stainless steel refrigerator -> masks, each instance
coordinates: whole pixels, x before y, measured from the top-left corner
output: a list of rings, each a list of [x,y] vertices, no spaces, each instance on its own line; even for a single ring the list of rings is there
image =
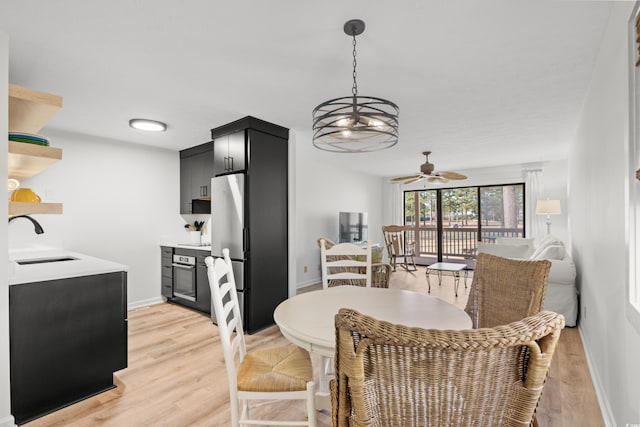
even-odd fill
[[[268,235],[278,228],[275,219],[269,220],[269,209],[263,206],[269,197],[270,192],[263,189],[259,193],[260,203],[252,208],[247,192],[248,178],[243,172],[213,177],[211,186],[212,192],[211,245],[212,257],[221,257],[223,248],[228,248],[232,262],[240,308],[243,315],[243,327],[249,334],[273,324],[273,312],[276,306],[288,296],[286,249],[279,241],[283,238]],[[212,318],[215,322],[215,314],[212,308]],[[249,226],[253,217],[253,227]]]
[[[237,293],[241,312],[244,318],[244,269],[246,260],[245,245],[245,222],[244,217],[245,195],[245,174],[239,173],[212,178],[211,186],[212,192],[212,200],[215,200],[215,212],[212,208],[211,235],[211,253],[213,257],[222,257],[222,248],[228,248],[232,264]],[[212,307],[211,313],[213,322],[216,323],[216,317]]]

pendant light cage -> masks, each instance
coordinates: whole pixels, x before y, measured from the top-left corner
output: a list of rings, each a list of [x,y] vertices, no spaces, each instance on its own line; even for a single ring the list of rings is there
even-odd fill
[[[313,143],[315,147],[326,151],[350,153],[378,151],[389,148],[397,144],[398,140],[398,121],[399,109],[396,104],[381,98],[358,96],[335,98],[318,105],[313,111]]]
[[[368,96],[358,96],[358,91],[356,77],[356,36],[363,33],[365,26],[363,21],[355,19],[346,22],[344,26],[345,33],[353,38],[353,79],[352,96],[333,99],[323,102],[313,110],[313,143],[315,147],[327,151],[346,153],[355,153],[377,151],[392,147],[398,143],[399,115],[399,109],[397,105],[385,99]]]

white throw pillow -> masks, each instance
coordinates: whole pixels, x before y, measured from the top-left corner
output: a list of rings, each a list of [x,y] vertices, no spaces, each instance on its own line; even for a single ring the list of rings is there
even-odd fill
[[[545,259],[550,260],[559,260],[563,259],[565,254],[565,250],[564,246],[560,245],[550,245],[545,248],[538,254],[536,258],[532,258],[530,259],[543,260]]]
[[[528,245],[507,245],[478,242],[478,253],[486,253],[502,257],[509,258],[514,258],[521,259],[526,258],[530,250]]]
[[[497,237],[495,242],[496,244],[518,246],[527,245],[529,249],[527,254],[523,258],[529,258],[534,251],[534,238],[509,237]]]

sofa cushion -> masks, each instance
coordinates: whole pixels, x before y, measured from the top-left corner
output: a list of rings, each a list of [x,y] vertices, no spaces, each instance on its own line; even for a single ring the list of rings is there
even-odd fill
[[[502,257],[509,258],[526,259],[530,250],[529,245],[509,245],[497,244],[478,242],[478,252],[486,253]]]
[[[495,241],[496,244],[518,246],[527,245],[529,249],[528,253],[522,258],[529,258],[534,251],[534,238],[510,237],[497,237]]]

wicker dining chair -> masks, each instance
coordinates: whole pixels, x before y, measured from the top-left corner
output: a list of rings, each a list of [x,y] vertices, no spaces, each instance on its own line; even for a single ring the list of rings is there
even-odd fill
[[[371,287],[380,288],[388,288],[392,269],[391,265],[386,263],[378,262],[377,263],[376,256],[372,249],[371,278]],[[346,285],[363,286],[362,281],[360,280],[346,279],[328,279],[328,287]],[[322,240],[326,241],[324,246],[328,249],[332,248],[335,244],[333,241],[327,238],[322,237],[317,239],[317,243],[320,248],[322,247]],[[352,258],[347,255],[332,256],[328,259],[335,260]],[[342,267],[343,270],[358,270],[358,267]],[[377,258],[381,258],[380,254]]]
[[[262,349],[247,353],[242,322],[231,261],[229,257],[229,250],[224,248],[222,258],[205,257],[211,294],[227,371],[230,395],[231,426],[263,424],[267,425],[306,426],[313,427],[317,426],[315,406],[315,384],[313,380],[313,371],[309,353],[301,348],[292,344],[273,348]],[[307,421],[275,420],[268,421],[251,419],[249,412],[249,402],[255,400],[271,401],[280,400],[302,400],[306,403],[305,408],[307,415]]]
[[[335,318],[336,332],[335,379],[330,382],[333,426],[413,426],[436,427],[448,426],[501,427],[530,426],[565,318],[557,313],[545,311],[516,322],[491,328],[458,331],[450,330],[430,330],[397,325],[377,320],[351,309],[341,309]]]
[[[540,312],[543,308],[551,262],[547,260],[541,260],[533,261],[505,258],[485,253],[478,253],[476,265],[465,310],[472,320],[474,328],[492,327],[516,321]]]

